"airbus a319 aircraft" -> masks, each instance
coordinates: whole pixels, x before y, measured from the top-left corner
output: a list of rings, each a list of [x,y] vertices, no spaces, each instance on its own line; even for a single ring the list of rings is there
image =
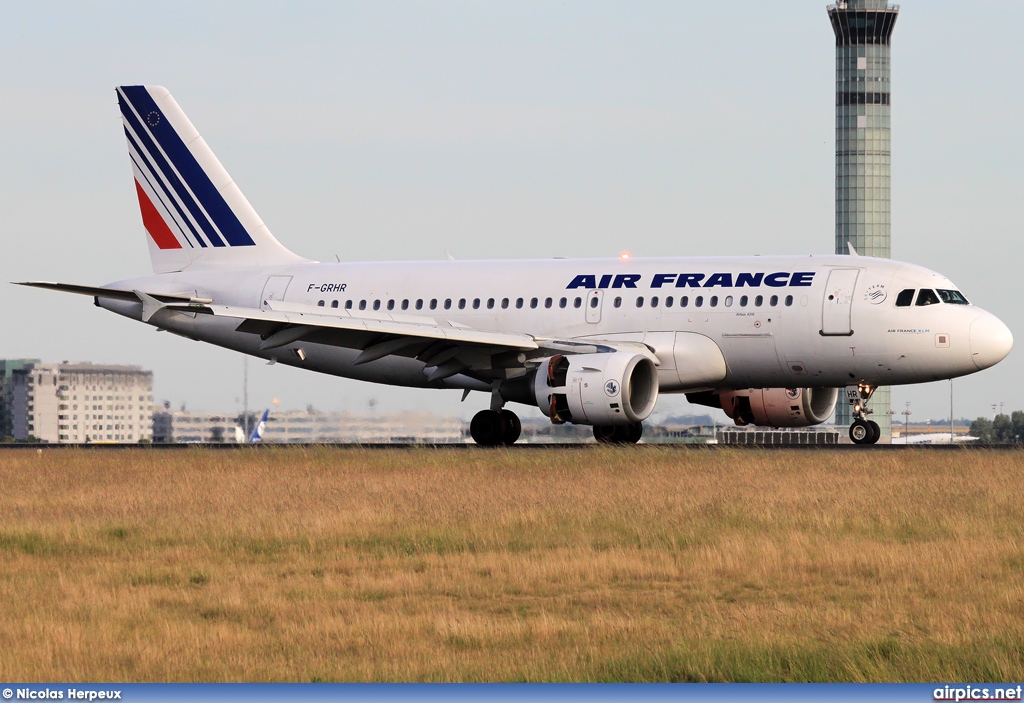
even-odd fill
[[[590,424],[598,441],[638,442],[661,393],[684,393],[690,401],[722,410],[739,425],[802,427],[826,422],[840,398],[854,409],[850,437],[856,443],[875,443],[880,433],[865,404],[877,386],[928,382],[971,374],[1000,362],[1012,348],[1012,334],[998,318],[972,304],[947,277],[916,265],[861,256],[702,257],[355,263],[319,263],[293,254],[275,239],[167,90],[158,86],[121,86],[117,93],[154,274],[97,287],[34,281],[27,285],[92,296],[97,306],[175,334],[311,371],[397,386],[478,391],[489,395],[489,406],[473,417],[470,434],[481,445],[512,445],[520,435],[520,420],[507,403],[535,406],[554,423]]]

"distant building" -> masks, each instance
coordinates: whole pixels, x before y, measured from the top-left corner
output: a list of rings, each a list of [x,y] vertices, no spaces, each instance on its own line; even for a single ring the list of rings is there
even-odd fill
[[[13,390],[12,375],[15,370],[19,370],[33,364],[39,363],[39,359],[10,359],[8,360],[0,360],[0,438],[13,438],[13,433],[12,420],[13,422],[12,408]]]
[[[153,442],[157,444],[178,443],[240,443],[244,441],[244,433],[242,429],[242,415],[185,411],[155,410],[153,416]]]
[[[466,441],[463,435],[464,423],[460,418],[442,417],[426,412],[409,412],[387,415],[377,414],[370,416],[341,412],[271,411],[263,435],[263,443],[461,443]],[[240,443],[248,441],[247,433],[242,430],[243,414],[210,413],[166,410],[155,412],[153,418],[153,442],[158,443],[204,443],[213,442]],[[252,427],[258,419],[258,414],[251,414],[247,426]]]
[[[138,366],[93,364],[85,362],[50,364],[33,362],[14,369],[5,385],[10,384],[10,414],[12,434],[17,441],[32,437],[48,443],[133,443],[150,440],[152,436],[152,373]]]

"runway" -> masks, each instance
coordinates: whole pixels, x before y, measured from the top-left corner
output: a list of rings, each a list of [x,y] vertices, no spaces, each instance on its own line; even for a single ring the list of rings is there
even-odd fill
[[[483,447],[473,444],[379,443],[369,444],[347,443],[299,443],[235,444],[212,443],[138,444],[112,444],[94,443],[72,444],[1,444],[0,451],[64,450],[71,449],[95,451],[109,450],[142,452],[157,451],[186,451],[198,449],[217,451],[262,451],[278,449],[328,448],[340,450],[404,450],[437,451],[443,450],[492,452],[593,450],[608,447],[594,442],[578,443],[525,443],[507,447]],[[1024,445],[980,444],[887,444],[865,445],[842,444],[820,445],[777,445],[670,443],[642,443],[631,447],[637,451],[653,448],[669,449],[682,452],[708,452],[731,451],[752,452],[767,451],[832,452],[860,452],[945,451],[1024,450]]]

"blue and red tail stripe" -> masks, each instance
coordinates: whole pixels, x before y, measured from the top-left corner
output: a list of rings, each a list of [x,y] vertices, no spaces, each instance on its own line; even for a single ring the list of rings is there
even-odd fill
[[[158,247],[163,250],[172,249],[181,249],[181,245],[166,223],[163,217],[156,208],[137,180],[135,182],[144,226]]]
[[[159,198],[158,185],[164,196],[160,198],[169,215],[173,216],[165,201],[169,201],[177,212],[174,224],[180,228],[179,217],[200,246],[251,246],[255,243],[169,121],[164,117],[145,86],[121,86],[118,91],[119,104],[125,123],[125,131],[133,151],[140,161],[137,166],[144,175],[147,170],[157,182],[149,184]],[[166,248],[161,242],[168,243],[168,234],[180,248],[181,244],[140,185],[140,207],[144,195],[150,208],[150,217],[160,218],[164,228],[159,230],[160,240],[147,223],[147,229],[160,248]]]

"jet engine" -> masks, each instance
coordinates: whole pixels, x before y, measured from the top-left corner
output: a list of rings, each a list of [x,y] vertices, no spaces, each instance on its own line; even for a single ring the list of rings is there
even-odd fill
[[[654,409],[658,395],[658,375],[654,362],[646,356],[625,351],[571,355],[556,355],[543,360],[533,375],[525,379],[530,385],[514,384],[503,385],[500,391],[504,399],[535,404],[556,424],[571,422],[575,424],[608,426],[631,425],[642,422]]]
[[[839,396],[839,388],[766,388],[722,392],[717,395],[706,393],[687,395],[689,401],[721,409],[740,426],[749,424],[772,427],[805,427],[825,422],[833,412]]]

